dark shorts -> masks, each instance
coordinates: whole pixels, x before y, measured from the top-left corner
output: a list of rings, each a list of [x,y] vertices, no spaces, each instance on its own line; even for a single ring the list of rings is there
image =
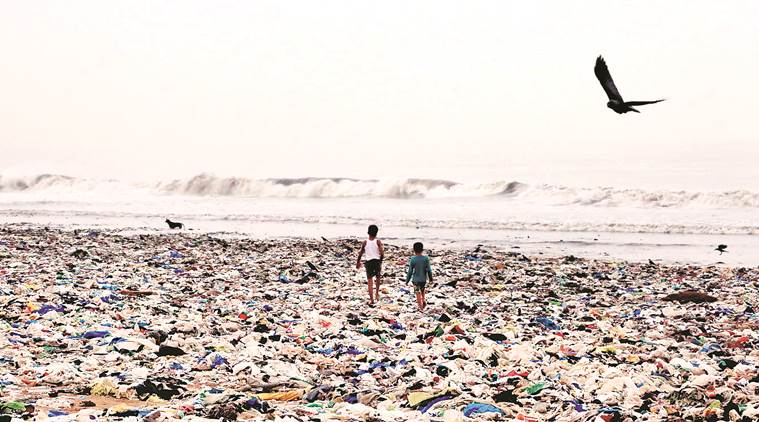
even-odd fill
[[[413,283],[415,293],[423,293],[425,292],[426,282],[418,283],[411,282]]]
[[[366,271],[367,277],[369,278],[381,275],[381,260],[377,259],[373,259],[365,262],[364,264]]]

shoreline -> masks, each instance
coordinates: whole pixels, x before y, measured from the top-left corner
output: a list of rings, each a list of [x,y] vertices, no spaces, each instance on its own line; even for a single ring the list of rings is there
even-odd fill
[[[521,252],[529,256],[556,258],[569,255],[603,261],[622,261],[638,263],[646,263],[650,259],[661,265],[694,265],[701,266],[716,265],[730,267],[750,267],[759,266],[759,256],[751,252],[759,249],[759,236],[734,234],[715,235],[646,233],[531,231],[505,230],[410,229],[406,227],[383,226],[382,233],[395,235],[385,237],[391,243],[411,245],[414,241],[421,240],[435,248],[458,249],[474,248],[478,245],[486,245],[492,248]],[[53,221],[48,223],[23,221],[2,223],[0,227],[29,228],[49,228],[68,231],[77,230],[95,230],[121,235],[162,235],[184,233],[191,235],[212,235],[226,238],[277,239],[318,239],[324,236],[331,239],[350,239],[352,234],[365,232],[365,226],[316,223],[249,223],[243,227],[211,225],[187,228],[180,231],[170,231],[162,224],[147,226],[134,226],[120,220],[96,219],[97,225],[67,221]],[[715,245],[724,243],[729,245],[728,252],[723,255],[714,251]]]
[[[120,234],[98,229],[77,231],[0,225],[0,360],[3,364],[2,401],[34,406],[30,414],[52,411],[74,415],[92,393],[111,398],[88,410],[101,416],[138,415],[169,421],[179,414],[216,418],[263,419],[268,417],[443,420],[456,420],[476,408],[472,416],[573,420],[592,416],[700,418],[735,403],[743,406],[742,415],[759,415],[757,366],[759,362],[759,268],[687,265],[654,265],[624,261],[523,255],[522,251],[486,246],[479,248],[433,248],[429,254],[436,282],[428,287],[429,310],[422,314],[415,309],[412,290],[402,279],[411,248],[388,241],[380,303],[376,308],[366,307],[366,279],[354,266],[359,239],[293,239],[221,238],[205,233]],[[715,297],[712,303],[665,302],[666,295],[694,289]],[[311,273],[307,261],[318,269]]]

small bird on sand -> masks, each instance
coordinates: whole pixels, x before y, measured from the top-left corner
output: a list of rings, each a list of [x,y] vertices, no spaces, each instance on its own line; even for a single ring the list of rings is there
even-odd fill
[[[725,252],[729,252],[725,250],[728,246],[724,244],[719,244],[715,250],[720,252],[720,255]]]
[[[607,107],[615,111],[616,113],[621,114],[631,111],[638,113],[640,112],[632,106],[638,106],[657,103],[665,100],[661,99],[653,101],[631,101],[625,102],[617,89],[608,69],[605,61],[602,56],[598,56],[594,69],[595,74],[601,84],[609,99],[607,103]]]

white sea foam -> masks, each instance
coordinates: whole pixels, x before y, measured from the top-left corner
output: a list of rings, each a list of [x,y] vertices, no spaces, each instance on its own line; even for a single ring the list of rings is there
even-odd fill
[[[233,197],[260,198],[394,198],[402,199],[479,198],[493,197],[522,202],[550,205],[575,205],[599,207],[650,207],[657,208],[680,207],[735,208],[759,208],[759,192],[743,190],[719,191],[686,191],[629,189],[612,187],[573,187],[541,184],[533,185],[512,181],[498,181],[487,183],[460,183],[446,180],[426,179],[393,179],[365,180],[344,178],[256,179],[233,177],[219,177],[203,174],[191,178],[150,183],[126,183],[113,180],[82,179],[59,175],[42,174],[34,176],[9,178],[0,176],[0,192],[23,192],[42,195],[57,194],[119,195],[132,197],[136,195],[228,196]]]

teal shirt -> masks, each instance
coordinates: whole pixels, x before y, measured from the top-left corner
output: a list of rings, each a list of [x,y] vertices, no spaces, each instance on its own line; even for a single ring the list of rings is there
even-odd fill
[[[429,259],[427,256],[420,255],[416,255],[410,258],[408,266],[408,270],[406,278],[407,282],[413,279],[413,283],[419,284],[427,282],[426,281],[428,275],[431,280],[432,274]]]

